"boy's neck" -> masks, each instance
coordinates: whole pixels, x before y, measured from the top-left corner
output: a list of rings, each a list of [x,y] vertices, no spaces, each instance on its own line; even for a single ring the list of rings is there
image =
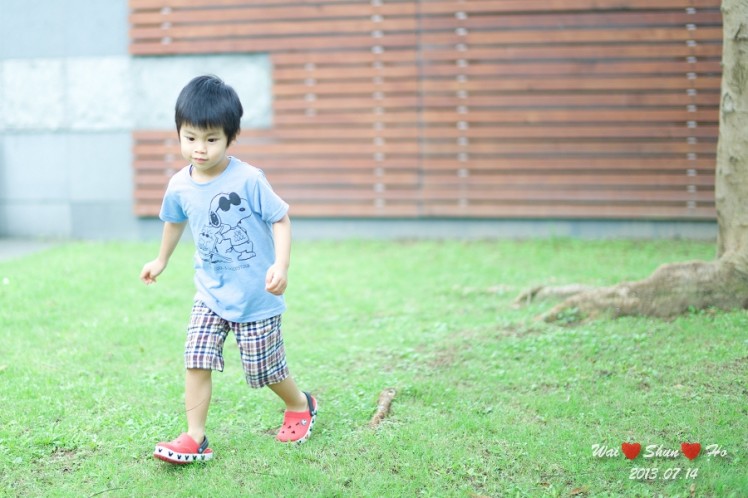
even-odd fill
[[[223,160],[219,164],[207,171],[201,171],[193,166],[191,163],[190,168],[190,175],[193,180],[198,183],[206,183],[211,181],[221,175],[227,168],[230,162],[230,156],[225,156]]]

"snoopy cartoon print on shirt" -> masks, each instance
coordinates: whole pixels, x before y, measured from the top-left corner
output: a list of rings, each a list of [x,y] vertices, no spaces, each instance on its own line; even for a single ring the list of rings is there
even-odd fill
[[[212,263],[226,263],[233,260],[221,254],[221,246],[224,242],[220,227],[213,227],[209,225],[205,225],[200,231],[197,238],[197,249],[200,256],[204,261]]]
[[[252,216],[248,201],[242,198],[235,192],[218,194],[211,200],[209,217],[210,225],[203,227],[198,239],[198,249],[202,259],[212,263],[233,261],[234,257],[239,261],[246,261],[256,256],[253,247],[253,242],[249,239],[246,221]]]

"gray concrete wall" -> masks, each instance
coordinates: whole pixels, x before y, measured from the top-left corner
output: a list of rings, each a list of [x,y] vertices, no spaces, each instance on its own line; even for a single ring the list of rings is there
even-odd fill
[[[0,33],[0,236],[57,238],[112,239],[152,238],[153,223],[135,218],[132,207],[131,132],[136,129],[173,129],[173,106],[180,89],[195,75],[216,73],[237,89],[245,108],[244,128],[269,126],[272,118],[271,66],[268,57],[262,54],[170,57],[132,57],[128,55],[127,1],[121,0],[74,0],[62,2],[54,0],[0,0],[4,28]]]

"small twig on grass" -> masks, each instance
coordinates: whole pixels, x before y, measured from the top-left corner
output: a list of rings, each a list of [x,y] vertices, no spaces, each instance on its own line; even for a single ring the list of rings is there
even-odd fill
[[[381,422],[385,418],[389,415],[392,402],[396,394],[396,390],[393,388],[385,388],[380,394],[378,399],[376,412],[370,421],[369,426],[371,428],[376,428]]]
[[[118,490],[127,489],[126,487],[112,487],[114,488],[109,488],[99,492],[97,492],[89,496],[89,498],[96,496],[112,491]]]

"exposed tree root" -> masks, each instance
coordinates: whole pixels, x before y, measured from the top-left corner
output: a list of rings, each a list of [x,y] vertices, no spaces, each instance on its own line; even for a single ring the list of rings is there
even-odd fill
[[[522,292],[513,302],[513,306],[520,307],[529,304],[530,302],[549,299],[564,299],[589,290],[596,289],[592,286],[576,284],[569,285],[555,286],[539,286],[533,287]]]
[[[558,294],[566,299],[541,317],[546,322],[562,322],[572,323],[604,314],[614,317],[637,315],[670,318],[693,309],[697,310],[709,308],[732,309],[748,307],[748,275],[739,270],[733,260],[723,258],[712,262],[695,261],[662,265],[648,278],[638,281],[621,283],[610,287],[592,288],[580,287],[580,291],[567,297],[570,286],[563,286]],[[527,302],[542,292],[530,290],[520,295],[515,303]],[[554,288],[542,288],[543,295],[554,295]]]
[[[396,390],[393,388],[386,388],[380,393],[377,404],[377,410],[368,425],[372,428],[376,428],[381,422],[385,418],[389,415],[392,402],[396,394]]]

